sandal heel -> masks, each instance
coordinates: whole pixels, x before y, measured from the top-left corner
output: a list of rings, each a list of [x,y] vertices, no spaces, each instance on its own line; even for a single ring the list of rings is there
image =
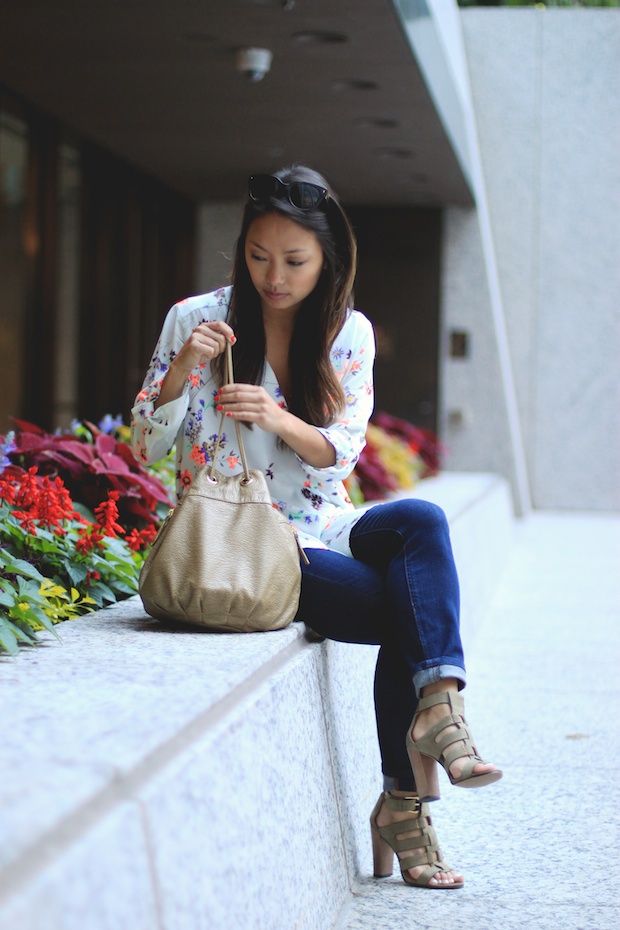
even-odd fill
[[[385,839],[373,828],[371,823],[371,829],[373,860],[373,873],[375,878],[383,878],[392,875],[393,869],[394,852]]]
[[[424,802],[428,802],[435,801],[440,799],[440,791],[436,761],[432,758],[424,755],[414,748],[413,741],[408,733],[407,740],[407,749],[416,785],[416,789],[420,798]]]

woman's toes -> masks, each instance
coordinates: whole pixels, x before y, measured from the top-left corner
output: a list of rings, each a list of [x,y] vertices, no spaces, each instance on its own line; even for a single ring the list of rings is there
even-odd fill
[[[483,762],[485,763],[477,763],[473,769],[472,774],[477,775],[487,774],[496,771],[497,767],[492,763]],[[460,778],[467,759],[465,756],[454,761],[450,766],[450,772],[454,778]]]
[[[478,763],[473,770],[474,774],[484,774],[495,771],[497,767],[492,763]]]

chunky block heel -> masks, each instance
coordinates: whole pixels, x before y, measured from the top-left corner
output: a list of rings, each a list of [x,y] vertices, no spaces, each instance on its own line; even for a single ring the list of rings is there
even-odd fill
[[[403,882],[411,886],[433,889],[455,889],[463,886],[463,882],[459,881],[431,884],[430,881],[440,873],[452,871],[443,860],[427,806],[416,796],[399,798],[385,792],[380,795],[371,815],[370,820],[373,854],[374,878],[385,878],[392,874],[394,854],[409,852],[414,854],[402,858],[398,857]],[[409,819],[398,821],[382,827],[377,825],[376,818],[384,804],[392,810],[411,812],[413,816]],[[408,870],[426,866],[416,879],[411,878]],[[414,836],[406,836],[415,831],[420,835]]]
[[[440,791],[436,761],[434,759],[424,755],[416,749],[414,744],[410,737],[410,730],[407,737],[407,749],[412,769],[417,790],[420,797],[423,802],[432,802],[440,799]]]
[[[387,841],[381,835],[378,827],[374,827],[371,818],[371,831],[373,858],[373,873],[375,878],[383,878],[391,876],[393,872],[394,851]]]

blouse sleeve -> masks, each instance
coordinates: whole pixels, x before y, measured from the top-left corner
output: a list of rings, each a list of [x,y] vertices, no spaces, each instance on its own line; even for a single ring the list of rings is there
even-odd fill
[[[174,305],[167,315],[141,390],[137,396],[131,412],[131,442],[133,454],[141,463],[148,465],[164,457],[171,451],[188,409],[192,381],[198,382],[200,378],[197,369],[190,375],[186,382],[181,396],[155,409],[154,405],[159,396],[166,373],[194,328],[202,321],[225,318],[228,302],[228,289],[222,289],[212,294],[186,300]]]
[[[177,303],[169,312],[166,318],[156,347],[148,368],[141,390],[138,394],[131,412],[131,441],[133,454],[141,463],[148,465],[166,456],[174,445],[178,431],[187,411],[189,392],[189,379],[186,383],[182,395],[178,398],[155,409],[154,405],[159,396],[164,378],[172,362],[185,342],[183,327]]]
[[[374,402],[373,369],[375,354],[375,344],[374,333],[370,321],[358,311],[354,311],[332,346],[331,359],[345,396],[345,411],[341,418],[326,428],[316,427],[334,448],[336,453],[335,465],[324,468],[316,468],[298,459],[305,472],[320,478],[326,478],[338,481],[345,479],[353,470],[366,443],[365,437]]]

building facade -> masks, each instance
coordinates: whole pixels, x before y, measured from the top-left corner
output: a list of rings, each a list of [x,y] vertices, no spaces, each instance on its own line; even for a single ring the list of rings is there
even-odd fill
[[[125,157],[118,140],[77,108],[67,112],[13,64],[0,74],[0,275],[0,433],[10,428],[12,415],[50,428],[65,427],[73,419],[128,412],[168,305],[180,297],[226,283],[244,195],[223,172],[227,154],[216,151],[227,133],[217,103],[222,97],[252,135],[274,138],[273,99],[282,98],[280,125],[293,140],[260,155],[229,149],[229,158],[249,173],[292,160],[312,162],[333,181],[351,212],[359,236],[361,261],[357,301],[376,326],[378,406],[440,432],[447,469],[494,471],[509,477],[518,513],[534,507],[613,509],[620,507],[618,404],[620,181],[618,165],[620,22],[619,10],[458,9],[452,0],[365,0],[356,10],[317,2],[283,20],[273,4],[232,3],[252,10],[252,26],[288,29],[278,40],[270,90],[234,86],[225,71],[213,71],[204,106],[203,176],[181,164],[186,147],[167,146],[168,176],[162,165],[161,132],[145,118],[138,157],[128,130]],[[329,148],[333,132],[313,122],[313,95],[287,101],[287,77],[298,75],[286,41],[294,43],[309,80],[319,80],[312,58],[317,34],[331,88],[323,124],[341,123],[347,148]],[[171,77],[187,66],[188,50],[208,45],[208,67],[223,68],[212,33],[199,20],[184,26],[182,59],[154,64],[152,73]],[[112,84],[117,70],[128,76],[122,42],[116,55],[99,61],[89,91],[97,103],[95,77]],[[233,28],[210,3],[207,25]],[[331,14],[332,31],[306,29],[314,16],[324,26]],[[106,104],[129,113],[131,94]],[[398,84],[388,85],[390,59],[396,70],[402,55]],[[342,61],[358,79],[336,81]],[[139,15],[138,4],[128,3],[128,13]],[[377,50],[371,61],[373,25]],[[251,91],[251,110],[241,110]]]

